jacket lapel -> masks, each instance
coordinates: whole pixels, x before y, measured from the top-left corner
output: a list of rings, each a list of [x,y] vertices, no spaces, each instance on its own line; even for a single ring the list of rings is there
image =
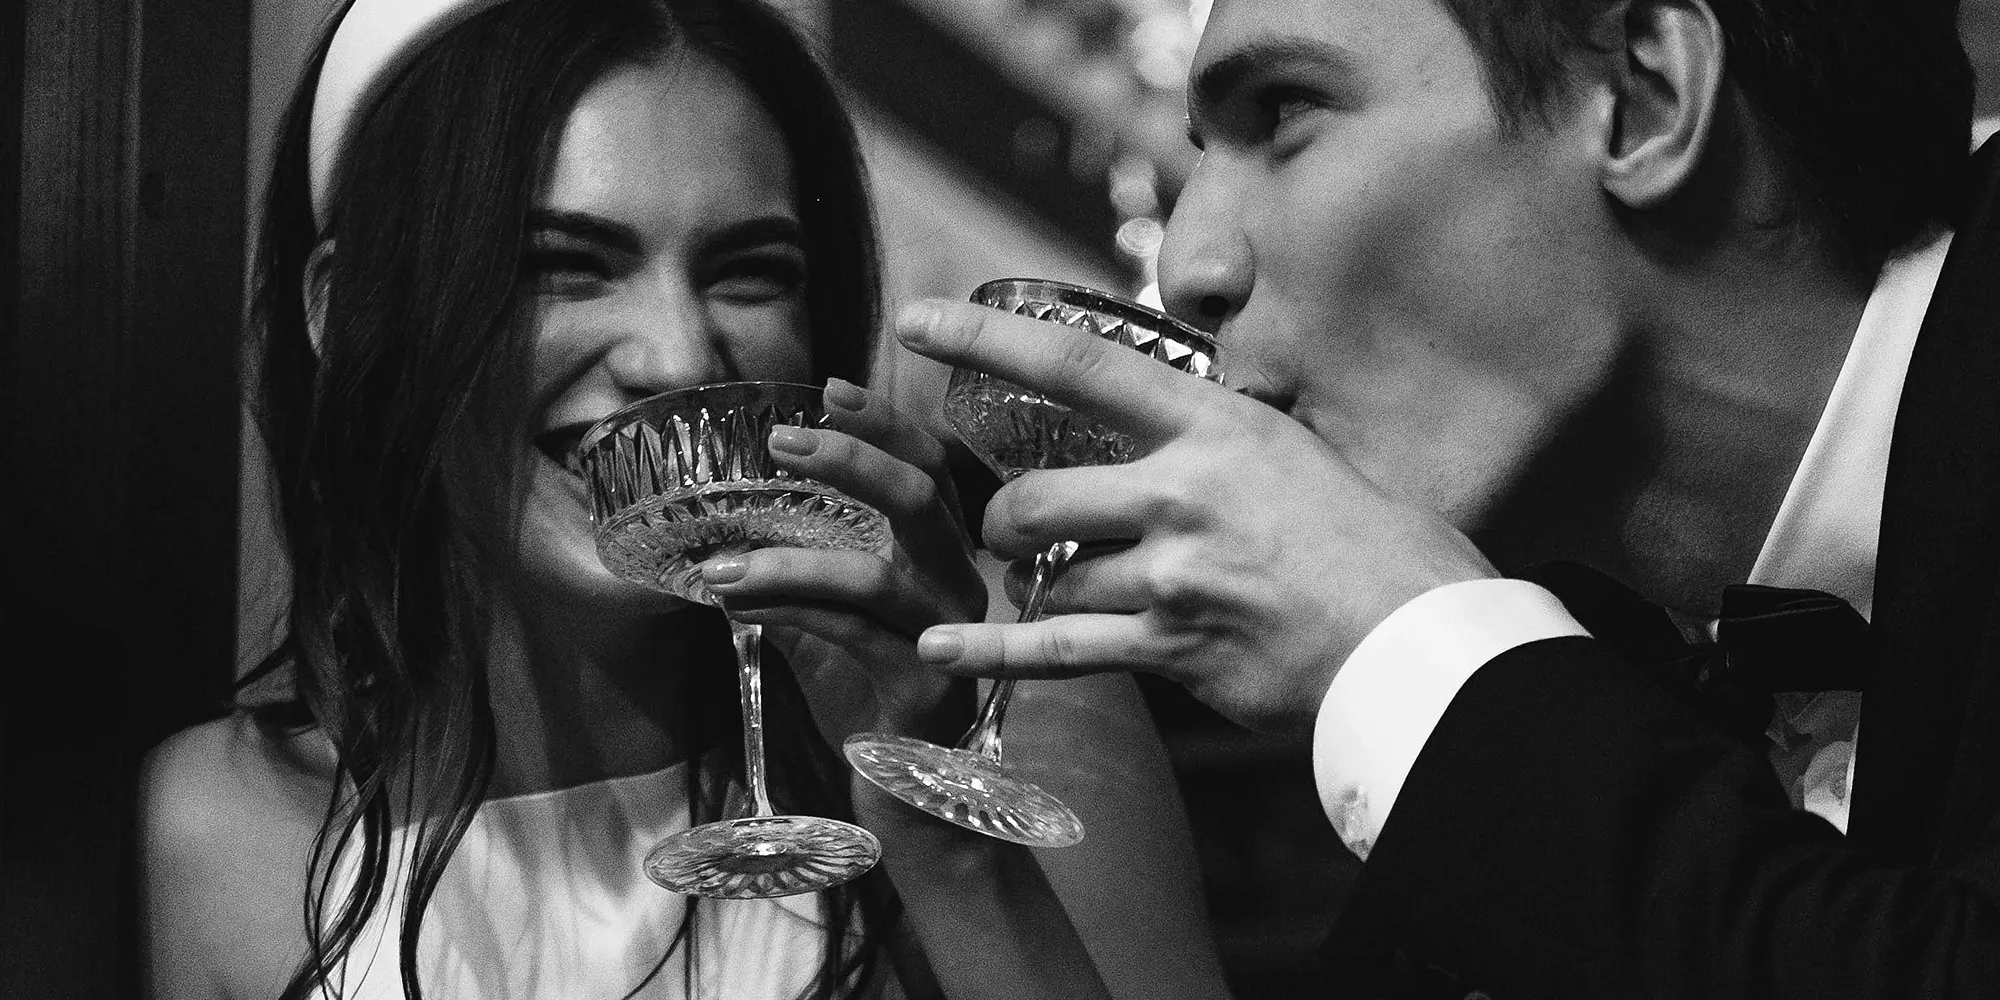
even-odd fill
[[[2000,578],[2000,349],[2000,142],[1989,140],[1973,162],[1976,188],[1958,227],[1918,337],[1900,403],[1887,472],[1873,620],[1877,666],[1864,695],[1850,834],[1859,845],[1909,863],[1926,863],[1955,852],[1982,828],[1993,807],[2000,762],[1990,760],[2000,680],[1991,668],[1996,662],[1996,585]]]

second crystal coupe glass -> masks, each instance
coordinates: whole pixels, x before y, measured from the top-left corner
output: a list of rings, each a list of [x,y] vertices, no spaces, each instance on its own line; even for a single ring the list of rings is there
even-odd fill
[[[1015,682],[996,681],[974,724],[954,749],[894,734],[862,733],[845,740],[844,753],[857,772],[904,801],[948,821],[1003,839],[1038,847],[1070,846],[1083,840],[1083,826],[1073,812],[1054,795],[1002,767],[1002,722]],[[1124,463],[1135,457],[1133,440],[1041,395],[974,369],[954,369],[943,408],[947,420],[966,445],[1004,481],[1030,470]],[[1215,343],[1199,331],[1146,306],[1088,287],[1043,279],[1003,279],[982,284],[971,297],[974,302],[1070,328],[1082,336],[1097,336],[1129,347],[1196,377],[1220,382]],[[1048,590],[1077,550],[1076,542],[1058,542],[1037,556],[1029,592],[1019,622],[1041,619]]]
[[[814,426],[823,422],[820,388],[773,382],[736,382],[699,386],[642,399],[601,420],[581,439],[579,454],[592,499],[598,551],[606,566],[624,578],[701,604],[720,604],[702,583],[699,565],[710,559],[771,546],[887,551],[890,535],[882,514],[826,485],[778,470],[768,453],[768,436],[775,425]],[[677,892],[720,898],[759,898],[803,893],[842,884],[871,868],[881,856],[878,839],[861,827],[824,817],[776,814],[766,792],[760,671],[761,626],[731,620],[742,700],[745,779],[754,807],[752,816],[695,826],[660,843],[643,863],[651,880]]]

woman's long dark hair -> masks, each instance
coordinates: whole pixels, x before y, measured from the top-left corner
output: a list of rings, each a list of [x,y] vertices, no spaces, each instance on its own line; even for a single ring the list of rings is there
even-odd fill
[[[306,170],[311,99],[330,38],[321,41],[288,114],[265,204],[252,323],[259,424],[270,454],[294,584],[286,637],[246,680],[290,679],[288,696],[257,713],[268,727],[322,729],[337,752],[336,788],[314,846],[305,909],[311,949],[282,996],[307,998],[336,975],[365,925],[389,897],[391,825],[410,829],[407,898],[398,940],[405,993],[417,1000],[416,947],[427,902],[489,785],[496,754],[483,651],[493,567],[484,568],[446,501],[445,479],[474,485],[451,496],[518,496],[498,442],[520,434],[531,338],[517,295],[530,207],[563,122],[583,91],[612,68],[695,50],[741,79],[777,123],[793,160],[809,275],[806,292],[816,376],[864,377],[879,311],[874,233],[856,139],[831,86],[788,24],[753,0],[510,0],[472,17],[425,49],[362,117],[335,178],[326,229],[315,226]],[[777,663],[768,679],[773,793],[798,811],[848,817],[846,769],[818,737],[790,673]],[[821,896],[827,932],[823,965],[809,995],[824,999],[867,988],[896,905],[886,882],[878,872]],[[707,720],[733,717],[727,670],[694,671],[680,719],[692,762],[712,748],[724,767],[688,767],[692,822],[719,817],[728,774],[741,771],[738,739]],[[320,345],[312,343],[303,292],[309,256],[322,238],[333,240]],[[728,657],[720,616],[704,610],[683,615],[688,627],[713,631],[718,657]],[[672,947],[692,947],[693,899]],[[864,927],[851,941],[847,926],[858,907]]]

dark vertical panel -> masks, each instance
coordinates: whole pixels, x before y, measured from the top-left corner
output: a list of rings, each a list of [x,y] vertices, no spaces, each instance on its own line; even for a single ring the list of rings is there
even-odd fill
[[[23,38],[18,224],[19,322],[9,343],[14,390],[6,416],[11,524],[5,528],[19,644],[40,682],[8,700],[3,886],[5,965],[0,994],[17,998],[117,996],[121,939],[119,897],[124,819],[117,682],[128,656],[117,548],[123,487],[118,474],[119,363],[127,336],[130,217],[126,186],[131,15],[117,0],[30,0],[19,6]]]
[[[21,141],[23,118],[21,97],[24,12],[19,4],[0,5],[0,418],[13,413],[17,387],[16,345],[20,316],[19,224]],[[9,774],[15,716],[21,710],[11,707],[24,699],[17,697],[0,706],[0,778]],[[12,886],[6,875],[10,861],[4,832],[11,824],[8,783],[0,783],[0,894]],[[11,609],[23,608],[13,572],[0,570],[0,616],[11,616]],[[0,539],[13,533],[16,520],[12,514],[16,486],[0,486]],[[0,540],[0,565],[12,566],[14,551]],[[11,922],[0,912],[0,935],[12,941]],[[0,972],[0,986],[13,977]],[[6,463],[7,454],[0,450],[0,463]]]
[[[129,0],[19,0],[3,5],[20,84],[6,96],[11,115],[7,215],[8,319],[4,336],[6,505],[0,535],[15,682],[4,695],[0,855],[0,997],[121,997],[135,993],[128,859],[131,785],[139,754],[161,735],[190,721],[221,691],[232,662],[235,562],[236,344],[241,286],[247,0],[145,5]]]
[[[19,224],[22,111],[22,41],[25,13],[19,4],[0,5],[0,359],[12,359],[20,319],[19,296]],[[17,374],[12,364],[0,364],[0,406],[12,406]]]
[[[126,679],[127,750],[146,748],[217,699],[234,668],[238,449],[240,421],[238,363],[243,296],[249,0],[205,0],[201,3],[146,4],[137,143],[134,265],[130,292],[135,316],[127,374],[132,420],[125,476],[140,492],[123,512],[134,573],[125,583],[145,611],[140,627],[144,653]],[[146,663],[187,665],[185,670],[155,670]]]

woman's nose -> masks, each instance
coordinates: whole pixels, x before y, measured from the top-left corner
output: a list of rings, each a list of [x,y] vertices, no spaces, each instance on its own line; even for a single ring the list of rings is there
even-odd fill
[[[705,305],[691,289],[668,284],[640,297],[618,315],[612,342],[603,358],[608,374],[627,395],[639,397],[733,377],[719,334]]]
[[[1238,196],[1229,189],[1221,170],[1211,158],[1204,157],[1182,190],[1169,221],[1157,263],[1162,304],[1168,312],[1212,334],[1241,310],[1249,297],[1254,279],[1252,256],[1242,233]]]

